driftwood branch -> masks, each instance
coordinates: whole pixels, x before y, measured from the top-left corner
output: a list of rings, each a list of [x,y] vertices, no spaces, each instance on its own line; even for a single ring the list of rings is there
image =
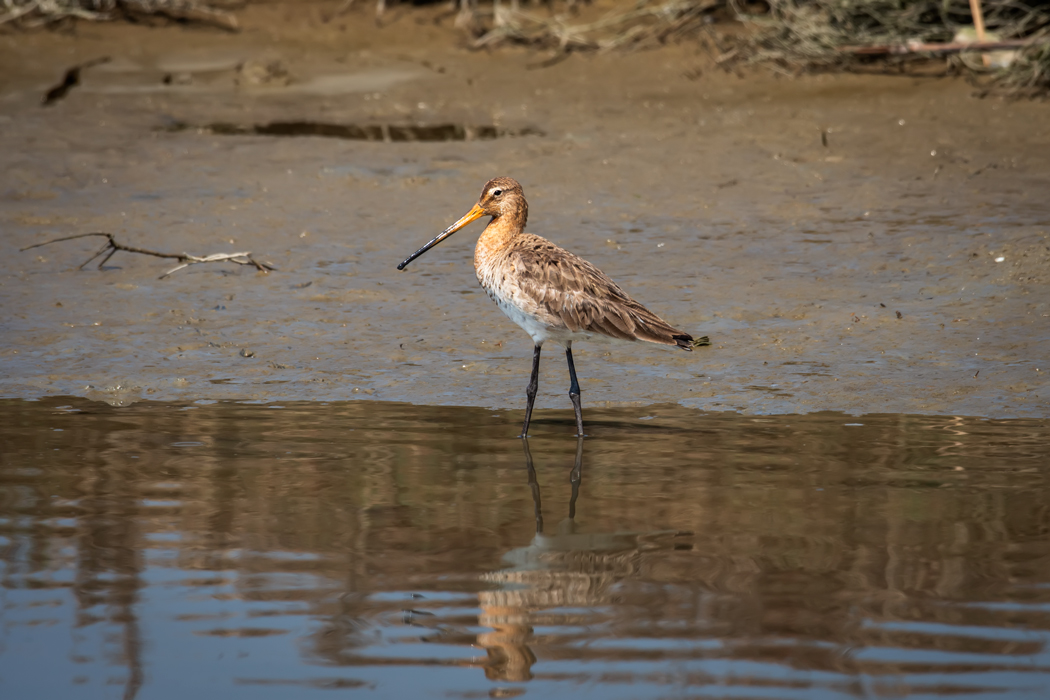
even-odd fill
[[[272,264],[258,261],[251,257],[250,252],[220,253],[203,256],[197,256],[186,253],[164,253],[126,245],[118,242],[112,234],[103,232],[93,232],[57,238],[22,248],[21,252],[54,243],[93,236],[103,237],[107,240],[98,251],[77,268],[82,269],[97,258],[102,258],[98,265],[99,270],[116,253],[120,251],[176,260],[181,264],[160,276],[160,280],[177,271],[194,264],[217,262],[231,262],[242,265],[252,265],[259,271],[265,273],[276,268]]]

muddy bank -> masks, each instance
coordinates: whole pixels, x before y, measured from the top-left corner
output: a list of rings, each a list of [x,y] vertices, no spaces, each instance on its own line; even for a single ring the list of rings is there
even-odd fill
[[[667,402],[706,409],[770,413],[815,411],[949,413],[989,416],[1044,416],[1050,410],[1048,335],[1050,320],[1049,122],[1046,104],[974,99],[961,81],[830,75],[786,82],[765,74],[725,76],[689,46],[624,56],[578,57],[535,71],[536,55],[514,49],[482,55],[457,48],[448,28],[415,11],[378,30],[355,15],[323,26],[318,5],[301,11],[281,5],[248,8],[238,37],[171,27],[81,26],[75,36],[41,34],[0,36],[0,244],[5,265],[0,274],[0,396],[80,395],[117,404],[147,399],[333,400],[362,397],[421,403],[521,408],[532,342],[480,292],[470,264],[478,226],[459,233],[401,274],[395,264],[469,209],[487,178],[503,173],[521,180],[530,202],[530,228],[593,261],[655,312],[715,345],[690,354],[647,346],[578,346],[577,359],[586,405]],[[136,246],[198,254],[247,250],[279,268],[268,276],[233,266],[199,265],[159,281],[165,261],[118,253],[102,271],[75,268],[96,250],[93,242],[72,242],[19,254],[18,249],[50,237],[105,230]],[[381,140],[226,133],[213,126],[319,123],[380,129]],[[389,139],[390,129],[420,125],[503,130],[497,138],[423,141]],[[568,378],[554,347],[544,365],[538,406],[565,408]],[[106,54],[111,62],[88,69],[65,98],[44,109],[40,99],[69,66]],[[265,66],[248,81],[244,63]]]

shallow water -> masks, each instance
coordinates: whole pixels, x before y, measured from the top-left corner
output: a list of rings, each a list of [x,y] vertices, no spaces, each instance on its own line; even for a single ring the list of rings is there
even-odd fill
[[[575,441],[570,411],[540,411],[527,447],[514,438],[521,412],[364,402],[329,404],[142,403],[123,408],[69,398],[0,403],[0,682],[3,697],[308,697],[330,688],[377,697],[809,698],[934,696],[1045,697],[1050,688],[1050,513],[1047,509],[1050,422],[897,415],[846,416],[833,413],[758,418],[665,406],[587,410],[589,439]]]

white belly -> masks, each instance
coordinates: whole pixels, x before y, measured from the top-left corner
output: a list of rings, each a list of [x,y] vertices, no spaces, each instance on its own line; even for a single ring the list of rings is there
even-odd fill
[[[535,344],[541,344],[549,339],[568,348],[575,340],[593,340],[606,343],[611,340],[605,336],[581,331],[574,332],[562,326],[544,322],[537,313],[530,313],[529,308],[532,304],[520,294],[515,294],[517,290],[509,286],[501,288],[488,285],[484,279],[479,279],[483,287],[504,314],[533,338]]]
[[[497,298],[496,302],[503,313],[532,337],[535,343],[539,344],[550,337],[552,329],[547,326],[534,317],[516,306],[512,303]]]

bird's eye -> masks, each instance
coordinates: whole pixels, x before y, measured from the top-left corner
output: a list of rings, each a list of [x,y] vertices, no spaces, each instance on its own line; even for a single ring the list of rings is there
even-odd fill
[[[500,189],[496,189],[492,190],[491,194],[496,197],[500,196],[502,194],[502,190]]]

